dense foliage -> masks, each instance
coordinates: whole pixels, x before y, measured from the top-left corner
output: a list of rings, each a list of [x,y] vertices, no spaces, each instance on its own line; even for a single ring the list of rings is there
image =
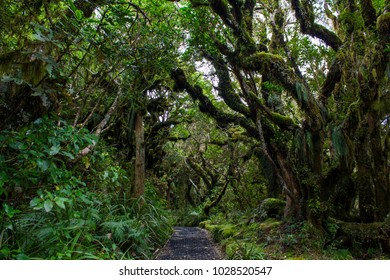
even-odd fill
[[[229,258],[381,258],[390,252],[390,171],[389,83],[390,73],[390,4],[388,0],[263,0],[134,0],[79,0],[9,1],[0,2],[0,169],[0,258],[83,259],[153,258],[153,253],[169,236],[172,224],[201,225],[208,229],[224,247]]]

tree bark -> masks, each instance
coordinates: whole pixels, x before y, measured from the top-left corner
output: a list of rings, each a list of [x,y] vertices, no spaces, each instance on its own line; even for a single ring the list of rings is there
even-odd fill
[[[144,194],[145,178],[145,153],[144,132],[143,117],[140,112],[137,112],[135,122],[135,142],[136,146],[135,169],[135,179],[133,193],[133,197],[138,198]]]

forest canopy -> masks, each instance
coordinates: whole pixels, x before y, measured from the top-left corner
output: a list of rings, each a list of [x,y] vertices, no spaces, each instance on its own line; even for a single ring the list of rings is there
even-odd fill
[[[344,246],[354,247],[354,257],[372,257],[358,253],[370,247],[385,253],[390,251],[390,86],[390,4],[388,0],[175,0],[95,0],[48,0],[16,1],[3,0],[0,4],[0,202],[0,259],[26,258],[85,259],[152,258],[154,250],[163,244],[170,234],[172,224],[202,225],[211,230],[217,227],[211,223],[246,217],[253,230],[261,228],[260,223],[271,218],[290,224],[307,224],[321,236],[321,248]],[[339,236],[357,242],[352,244],[339,242]],[[220,240],[225,229],[216,232]]]

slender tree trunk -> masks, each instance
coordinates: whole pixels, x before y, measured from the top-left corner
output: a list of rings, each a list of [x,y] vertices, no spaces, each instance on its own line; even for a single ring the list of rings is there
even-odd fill
[[[219,195],[215,199],[205,206],[204,210],[205,215],[209,216],[210,214],[210,210],[218,205],[219,203],[222,199],[226,192],[228,186],[230,182],[231,181],[227,180],[222,190]]]
[[[362,122],[361,126],[357,129],[357,135],[361,136],[358,139],[358,145],[356,149],[357,174],[356,181],[357,188],[359,201],[359,211],[361,222],[368,223],[376,221],[375,193],[375,189],[371,172],[372,159],[371,155],[370,142],[370,136],[367,125]]]
[[[284,190],[287,194],[286,199],[286,208],[285,206],[284,216],[294,218],[300,221],[304,216],[304,211],[302,202],[303,200],[302,192],[300,188],[299,184],[295,175],[291,169],[285,155],[283,155],[280,151],[276,151],[276,159],[278,164],[280,175],[283,179],[285,186]]]
[[[275,146],[274,148],[276,151],[276,163],[270,155],[266,144],[264,136],[261,121],[258,117],[256,124],[258,129],[260,140],[260,145],[263,153],[270,163],[275,171],[278,179],[283,186],[283,190],[286,194],[286,204],[285,211],[284,215],[295,218],[299,220],[302,219],[302,211],[300,203],[301,194],[299,188],[298,184],[296,182],[295,177],[292,171],[288,166],[287,160]]]
[[[122,95],[122,91],[120,91],[116,97],[114,101],[110,107],[102,121],[98,124],[93,133],[97,136],[99,136],[105,131],[110,127],[106,125],[108,124],[110,119],[118,107],[119,99]],[[74,162],[85,156],[91,152],[95,147],[97,143],[98,142],[91,144],[86,147],[82,150],[81,150],[77,156],[73,161]],[[84,122],[83,126],[86,124]]]
[[[390,212],[390,183],[389,168],[385,153],[384,147],[380,139],[384,139],[379,130],[379,126],[375,125],[373,129],[371,140],[370,139],[373,158],[373,166],[371,172],[373,175],[373,182],[375,186],[375,194],[377,213],[377,217],[378,221],[383,221]],[[375,124],[380,123],[380,118],[376,113],[372,113],[372,117]]]
[[[135,179],[133,193],[133,197],[138,198],[144,194],[145,176],[145,153],[144,134],[143,117],[140,112],[137,112],[135,122],[135,140],[136,144],[135,171]]]
[[[370,172],[369,162],[363,160],[368,157],[365,155],[366,151],[361,151],[363,152],[359,152],[359,156],[357,181],[357,186],[359,198],[359,210],[361,222],[367,223],[376,221],[375,208],[375,192]]]

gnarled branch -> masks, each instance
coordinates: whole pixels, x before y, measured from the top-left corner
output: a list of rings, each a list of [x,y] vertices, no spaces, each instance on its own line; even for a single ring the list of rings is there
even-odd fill
[[[305,1],[305,5],[302,5],[300,0],[291,0],[291,4],[295,12],[295,17],[299,20],[301,29],[303,33],[322,40],[326,44],[331,47],[336,51],[342,46],[342,42],[338,36],[333,32],[329,30],[323,26],[318,24],[314,22],[314,14],[312,5]]]

